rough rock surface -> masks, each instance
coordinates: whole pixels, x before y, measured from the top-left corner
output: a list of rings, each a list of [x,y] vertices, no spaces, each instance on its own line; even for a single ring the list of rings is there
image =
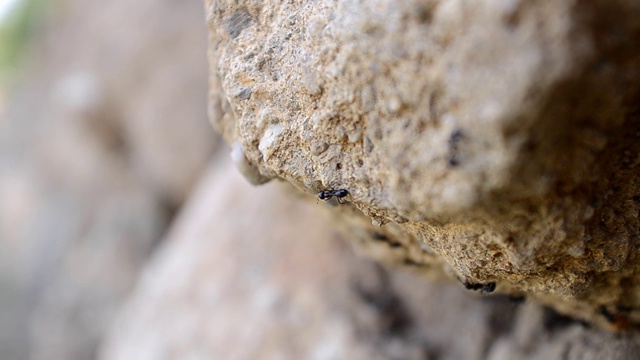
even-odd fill
[[[179,217],[162,248],[146,269],[135,292],[112,328],[100,354],[103,360],[133,359],[142,360],[163,359],[385,359],[495,360],[518,359],[629,359],[640,350],[638,339],[630,336],[616,336],[604,331],[586,327],[531,302],[522,302],[502,296],[472,297],[457,285],[427,281],[412,273],[385,268],[362,256],[356,256],[334,228],[334,220],[318,211],[326,206],[292,198],[287,187],[272,183],[260,188],[248,186],[227,160],[213,165]]]
[[[206,7],[210,30],[211,118],[233,147],[234,161],[249,180],[257,184],[279,177],[311,195],[326,189],[348,189],[350,206],[341,206],[353,233],[365,247],[379,240],[371,236],[376,228],[391,247],[375,254],[393,262],[407,263],[426,273],[446,273],[470,284],[497,284],[497,292],[516,294],[525,293],[566,313],[618,329],[632,327],[640,318],[639,266],[640,154],[640,9],[635,1],[467,1],[461,0],[365,1],[257,1],[207,0]]]

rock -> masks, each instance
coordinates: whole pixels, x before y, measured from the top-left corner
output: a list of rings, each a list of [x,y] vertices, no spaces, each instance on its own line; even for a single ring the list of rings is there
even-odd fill
[[[342,208],[353,236],[367,248],[379,240],[370,235],[377,231],[395,245],[374,254],[389,262],[410,264],[434,275],[447,274],[474,288],[514,294],[524,293],[564,313],[615,328],[639,321],[637,244],[640,238],[638,215],[640,120],[638,113],[640,74],[640,10],[634,1],[483,2],[472,6],[460,0],[433,0],[357,2],[300,2],[207,0],[206,5],[210,34],[211,93],[210,117],[229,143],[240,144],[245,169],[262,183],[269,178],[281,178],[310,194],[329,189],[348,189],[350,209]]]
[[[532,302],[512,301],[503,296],[474,298],[458,285],[426,281],[416,274],[382,266],[365,257],[356,255],[335,228],[334,218],[320,212],[324,206],[291,196],[290,188],[273,183],[257,188],[247,185],[226,160],[214,164],[180,215],[162,248],[147,267],[132,297],[117,318],[101,350],[102,360],[175,358],[268,359],[529,359],[628,358],[639,350],[638,342],[631,336],[614,336],[604,331],[587,327]]]

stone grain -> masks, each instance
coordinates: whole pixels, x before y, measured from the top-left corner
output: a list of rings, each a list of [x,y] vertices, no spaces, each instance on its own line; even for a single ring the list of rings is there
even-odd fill
[[[401,246],[377,253],[384,259],[411,264],[472,283],[496,282],[499,293],[525,293],[566,313],[618,328],[611,314],[634,322],[640,302],[637,244],[640,238],[639,223],[640,77],[640,10],[634,1],[465,1],[461,0],[367,1],[243,1],[207,0],[206,7],[210,32],[210,117],[229,142],[241,144],[248,166],[263,178],[282,178],[310,195],[326,189],[348,189],[352,211],[343,209],[353,232],[367,248],[377,224]]]

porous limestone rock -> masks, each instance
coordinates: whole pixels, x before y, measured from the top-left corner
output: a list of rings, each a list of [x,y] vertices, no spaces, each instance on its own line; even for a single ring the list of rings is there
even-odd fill
[[[446,273],[476,289],[492,290],[495,282],[498,292],[530,295],[560,311],[618,329],[631,328],[640,318],[639,262],[640,160],[640,8],[635,0],[595,1],[481,1],[443,0],[311,1],[207,0],[206,7],[210,32],[211,95],[210,114],[214,124],[234,146],[234,161],[251,182],[258,184],[277,177],[312,195],[323,189],[348,189],[348,205],[337,207],[358,243],[369,249],[383,240],[388,248],[373,250],[375,256],[434,274]]]

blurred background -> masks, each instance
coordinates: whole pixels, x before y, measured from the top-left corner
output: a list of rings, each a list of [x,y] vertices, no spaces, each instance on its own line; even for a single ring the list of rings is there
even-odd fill
[[[0,359],[94,359],[100,340],[127,294],[131,291],[141,267],[160,243],[172,219],[209,162],[218,141],[207,120],[206,26],[202,1],[144,0],[137,1],[59,0],[0,0]]]

